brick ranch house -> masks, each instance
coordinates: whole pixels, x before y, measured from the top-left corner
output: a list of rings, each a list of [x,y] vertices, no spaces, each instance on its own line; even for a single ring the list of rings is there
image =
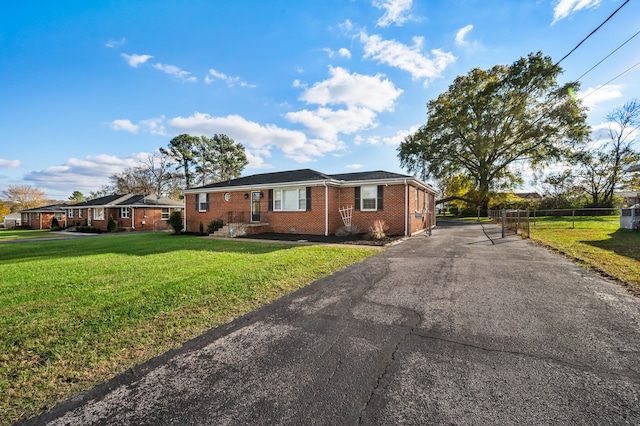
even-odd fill
[[[434,206],[435,202],[435,192],[431,186],[411,176],[383,171],[364,172],[329,175],[309,169],[253,175],[185,190],[185,228],[187,232],[198,232],[201,225],[205,228],[211,221],[220,219],[226,224],[234,224],[233,228],[241,233],[255,234],[265,232],[323,235],[335,234],[344,224],[340,209],[352,207],[351,224],[361,232],[367,232],[376,220],[383,220],[388,228],[387,235],[413,235],[435,226]]]
[[[20,211],[21,219],[21,227],[27,227],[33,229],[50,229],[54,217],[58,220],[59,226],[66,226],[66,210],[68,205],[64,203],[62,204],[56,204],[43,206],[35,208],[27,209]]]
[[[160,198],[155,195],[121,194],[116,194],[98,198],[72,205],[66,207],[67,227],[80,226],[93,226],[106,232],[109,218],[113,217],[120,231],[139,231],[143,230],[152,231],[163,231],[170,228],[166,222],[173,211],[182,211],[184,207],[182,202],[177,201],[166,198]]]

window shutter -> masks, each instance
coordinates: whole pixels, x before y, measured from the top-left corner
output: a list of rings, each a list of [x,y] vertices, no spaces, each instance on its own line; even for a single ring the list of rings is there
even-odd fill
[[[273,211],[273,189],[269,189],[268,192],[268,211]]]
[[[310,211],[311,209],[311,187],[306,187],[306,211]]]
[[[199,210],[199,199],[200,195],[196,193],[195,196],[195,211],[198,212]]]
[[[354,210],[359,211],[360,209],[360,187],[355,187],[355,203]]]
[[[378,185],[377,190],[377,209],[378,211],[382,211],[383,209],[383,195],[384,185]]]
[[[209,209],[209,195],[207,192],[206,197],[206,210],[208,213]]]

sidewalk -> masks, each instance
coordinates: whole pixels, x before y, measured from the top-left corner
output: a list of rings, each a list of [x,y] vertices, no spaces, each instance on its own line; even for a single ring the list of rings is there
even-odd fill
[[[626,293],[622,288],[516,236],[493,244],[482,229],[493,235],[496,225],[444,222],[430,236],[413,237],[361,262],[216,329],[58,406],[50,412],[21,424],[77,425],[344,424],[639,424],[640,418],[640,300]]]

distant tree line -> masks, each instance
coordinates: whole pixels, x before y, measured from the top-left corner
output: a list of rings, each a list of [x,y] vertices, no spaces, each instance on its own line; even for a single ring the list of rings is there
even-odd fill
[[[109,177],[109,183],[98,190],[90,193],[89,198],[96,198],[100,196],[116,193],[155,194],[168,198],[178,199],[182,190],[186,188],[214,183],[239,177],[248,162],[243,145],[223,134],[215,134],[211,137],[182,134],[171,139],[166,148],[160,148],[155,154],[150,154],[136,166],[124,170]]]
[[[68,199],[72,204],[112,194],[153,194],[174,199],[180,199],[182,189],[238,178],[248,162],[243,145],[236,142],[225,134],[215,134],[211,137],[182,134],[171,139],[166,148],[160,148],[157,152],[150,154],[137,165],[126,169],[109,177],[109,183],[86,196],[79,191],[74,191]],[[52,200],[48,200],[43,190],[27,185],[12,185],[2,192],[4,201],[0,200],[0,218],[7,214],[52,203]]]

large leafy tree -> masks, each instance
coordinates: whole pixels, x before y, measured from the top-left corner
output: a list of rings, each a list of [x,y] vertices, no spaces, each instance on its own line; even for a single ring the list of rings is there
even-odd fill
[[[196,173],[200,176],[200,184],[205,185],[210,183],[223,181],[238,177],[248,162],[244,148],[242,144],[236,142],[225,134],[215,134],[210,138],[203,136],[200,137],[195,152]]]
[[[577,145],[583,143],[588,134],[585,111],[578,100],[571,95],[578,87],[576,82],[560,86],[556,80],[562,69],[539,52],[520,59],[509,66],[497,65],[488,70],[474,69],[464,76],[457,77],[449,89],[427,104],[428,121],[416,133],[406,137],[398,149],[401,166],[422,177],[439,179],[462,173],[472,181],[482,208],[487,208],[491,189],[518,184],[520,180],[515,166],[526,161],[535,167],[561,158]]]
[[[11,211],[15,212],[31,208],[39,207],[47,204],[46,196],[43,190],[26,185],[10,185],[3,193],[7,201],[8,201],[12,204]]]
[[[196,150],[200,138],[186,134],[182,134],[171,139],[167,148],[160,148],[161,153],[175,160],[177,168],[182,170],[186,188],[191,188],[193,181],[193,169],[195,160]]]
[[[578,162],[582,167],[579,172],[580,182],[584,190],[591,198],[590,207],[614,207],[614,190],[623,187],[633,188],[636,183],[631,175],[624,172],[627,167],[640,161],[640,152],[634,149],[640,125],[640,101],[635,99],[615,108],[607,115],[608,127],[604,138],[594,142],[598,147],[594,149],[585,150],[577,154]]]

